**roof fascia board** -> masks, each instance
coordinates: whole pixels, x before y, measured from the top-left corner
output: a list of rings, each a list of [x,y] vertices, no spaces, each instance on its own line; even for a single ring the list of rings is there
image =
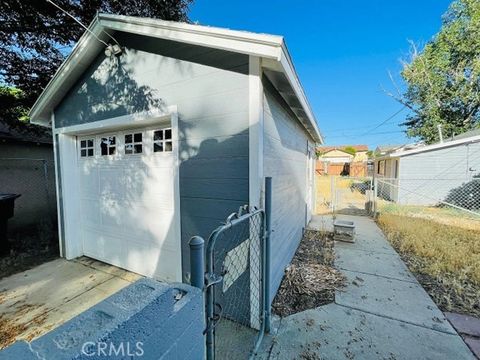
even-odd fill
[[[218,29],[199,26],[192,29],[191,25],[179,23],[157,21],[153,21],[149,19],[138,19],[127,17],[110,18],[104,15],[100,15],[100,24],[106,28],[116,31],[121,31],[185,43],[241,53],[251,55],[279,60],[280,56],[279,48],[283,41],[281,37],[272,37],[268,39],[263,35],[259,35],[259,40],[252,35],[248,36],[237,32],[227,30],[223,31]]]
[[[468,138],[451,141],[430,145],[415,149],[391,153],[390,156],[393,157],[401,157],[419,153],[431,151],[440,149],[444,148],[453,147],[459,145],[478,142],[480,141],[480,135],[479,135]]]
[[[115,15],[102,13],[98,15],[100,20],[110,20],[118,22],[141,25],[145,25],[151,28],[162,28],[168,31],[172,31],[172,29],[180,31],[207,35],[215,37],[222,37],[241,40],[242,41],[262,43],[264,44],[280,46],[283,41],[283,37],[278,35],[255,33],[246,31],[232,30],[224,28],[207,26],[157,19],[145,18],[120,15]]]
[[[57,70],[56,72],[32,107],[29,114],[33,124],[44,126],[49,126],[50,114],[41,116],[45,112],[45,108],[49,107],[47,104],[59,88],[64,84],[62,80],[73,73],[82,73],[89,66],[91,61],[103,46],[90,32],[86,31],[81,37],[70,54]],[[89,27],[90,31],[98,37],[104,39],[106,35],[102,33],[102,29],[96,17]],[[40,109],[44,109],[40,114]]]
[[[280,62],[290,84],[301,104],[310,121],[310,124],[312,128],[313,134],[311,134],[314,139],[322,144],[324,143],[323,137],[318,127],[317,123],[302,87],[296,73],[292,62],[287,50],[286,46],[282,45],[282,54]]]

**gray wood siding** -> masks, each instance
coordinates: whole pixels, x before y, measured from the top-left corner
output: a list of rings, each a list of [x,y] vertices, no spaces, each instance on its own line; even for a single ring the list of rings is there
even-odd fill
[[[271,176],[273,189],[272,208],[271,261],[271,284],[270,291],[272,300],[280,284],[286,267],[290,262],[297,248],[302,237],[306,219],[306,200],[307,142],[311,140],[291,112],[287,110],[283,100],[267,81],[264,81],[265,94],[264,99],[264,176]]]
[[[399,178],[399,187],[398,202],[402,204],[419,205],[434,205],[440,200],[444,200],[451,190],[471,180],[473,175],[480,173],[480,142],[467,144],[405,156],[400,159]]]
[[[117,65],[100,54],[97,60],[77,83],[55,112],[55,124],[59,127],[85,123],[147,110],[156,107],[178,106],[179,118],[180,191],[181,203],[182,257],[184,278],[189,271],[189,260],[188,241],[192,235],[200,235],[206,238],[229,214],[248,202],[248,153],[249,149],[248,128],[248,56],[200,47],[121,33],[114,36],[126,48]]]

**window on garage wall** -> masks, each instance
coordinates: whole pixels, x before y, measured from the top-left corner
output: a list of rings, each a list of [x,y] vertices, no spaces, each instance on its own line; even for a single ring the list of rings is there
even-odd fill
[[[115,155],[116,153],[116,145],[117,147],[116,140],[116,136],[102,136],[100,139],[100,154],[103,156],[111,155]]]
[[[132,154],[138,154],[143,153],[143,133],[141,132],[135,132],[133,133],[125,134],[124,138],[125,154],[129,155]]]
[[[94,146],[95,142],[94,138],[89,138],[87,139],[81,139],[79,140],[80,148],[80,156],[81,158],[92,157],[95,155]]]
[[[164,129],[154,130],[153,135],[153,151],[156,152],[170,152],[173,150],[172,135],[172,130],[171,128],[168,128]]]

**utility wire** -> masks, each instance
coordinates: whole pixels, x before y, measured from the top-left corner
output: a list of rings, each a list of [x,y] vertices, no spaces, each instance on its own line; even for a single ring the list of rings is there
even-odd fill
[[[363,126],[353,127],[343,128],[345,127],[339,128],[329,129],[328,132],[338,131],[351,130],[356,130],[365,129],[366,126],[364,124]],[[403,107],[396,112],[385,120],[380,124],[375,126],[376,127],[368,131],[374,130],[379,127],[387,123],[399,113],[406,108],[404,107]]]
[[[397,133],[403,133],[403,131],[399,130],[395,130],[397,131],[389,131],[370,133],[369,132],[368,137],[378,135],[383,135]],[[355,138],[363,135],[355,134],[353,135],[340,135],[328,136],[325,138],[338,138],[342,137],[347,138]],[[368,136],[364,134],[363,136],[367,136],[366,137]]]
[[[383,121],[373,128],[369,130],[364,133],[359,135],[359,136],[363,136],[376,129],[382,126],[392,119],[404,110],[406,109],[406,106],[404,106],[401,108],[393,114]]]
[[[86,26],[76,18],[51,0],[44,0],[47,2],[51,4],[61,11],[62,12],[71,18],[76,22],[82,27],[99,41],[107,47],[109,47],[109,44],[102,40],[95,34]],[[119,47],[120,45],[116,39],[106,31],[102,30],[105,34],[113,40]]]

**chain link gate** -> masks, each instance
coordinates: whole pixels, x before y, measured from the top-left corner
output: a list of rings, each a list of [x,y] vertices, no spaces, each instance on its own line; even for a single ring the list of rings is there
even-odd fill
[[[191,284],[205,290],[206,316],[206,360],[221,359],[245,359],[253,357],[258,349],[265,333],[270,332],[270,314],[269,281],[270,254],[269,243],[271,203],[271,178],[265,178],[265,210],[244,206],[227,218],[225,223],[212,232],[208,240],[204,258],[203,248],[205,243],[201,237],[195,236],[190,241]]]
[[[331,178],[331,211],[334,213],[350,215],[367,215],[371,210],[373,195],[373,185],[372,178],[366,177],[335,176]]]
[[[249,357],[255,348],[260,331],[263,327],[264,296],[263,292],[264,276],[263,258],[264,254],[265,214],[263,210],[256,209],[251,211],[246,206],[237,213],[230,215],[225,224],[216,229],[210,237],[207,245],[206,258],[207,272],[206,276],[207,284],[206,295],[207,325],[206,333],[207,341],[207,359],[236,359],[244,359]]]

